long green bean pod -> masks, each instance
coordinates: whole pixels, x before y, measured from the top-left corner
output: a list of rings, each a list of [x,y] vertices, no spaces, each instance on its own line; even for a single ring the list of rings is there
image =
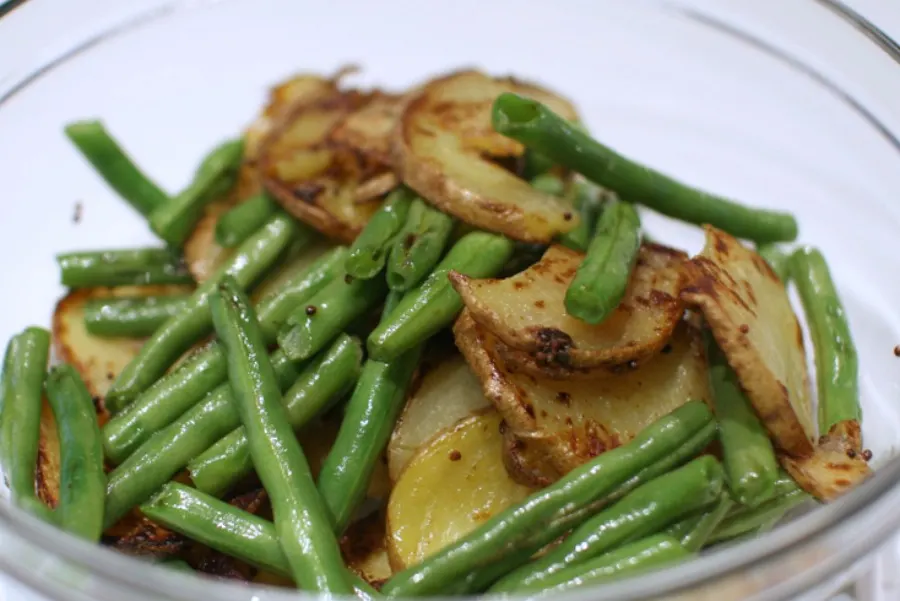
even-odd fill
[[[819,429],[822,434],[828,433],[836,425],[842,422],[860,422],[862,417],[859,401],[858,378],[858,356],[844,308],[824,257],[818,249],[808,247],[797,250],[791,258],[791,273],[801,299],[810,328],[815,354],[819,407]]]
[[[88,540],[99,541],[102,532],[104,516],[104,496],[106,484],[103,454],[95,407],[91,396],[78,373],[70,364],[60,364],[51,370],[46,382],[46,394],[54,415],[59,436],[61,458],[59,500],[56,510],[57,522],[61,528]]]
[[[352,323],[378,305],[384,298],[387,291],[383,278],[364,279],[344,278],[338,277],[310,299],[307,304],[298,307],[278,334],[278,343],[288,356],[297,361],[310,357],[319,351]]]
[[[279,545],[274,525],[269,521],[184,485],[173,482],[166,485],[157,496],[141,507],[141,511],[150,519],[174,531],[178,532],[211,548],[268,571],[290,577],[290,567]],[[352,572],[347,571],[356,596],[364,601],[381,596],[372,588]]]
[[[225,381],[172,423],[156,433],[140,446],[109,474],[105,492],[106,518],[106,527],[112,526],[132,508],[145,501],[190,461],[240,425],[240,419],[234,406],[233,395],[229,384]],[[269,357],[282,391],[298,379],[298,372],[293,363],[280,351],[276,351]]]
[[[109,390],[105,400],[107,408],[114,413],[120,411],[160,378],[178,357],[200,338],[209,332],[212,325],[207,301],[209,296],[223,277],[229,276],[234,278],[241,287],[248,287],[255,283],[266,270],[270,268],[289,245],[300,237],[305,236],[312,240],[313,233],[307,229],[301,229],[288,215],[280,214],[272,218],[265,226],[243,243],[233,256],[217,270],[216,274],[197,288],[191,297],[186,309],[163,324],[144,345],[137,356],[124,368]]]
[[[193,280],[184,263],[182,256],[178,253],[169,249],[157,248],[130,249],[74,252],[59,254],[55,257],[61,272],[61,284],[70,288],[93,287],[107,287],[139,285],[193,284]]]
[[[812,498],[806,493],[798,488],[792,491],[776,497],[754,508],[747,508],[741,507],[731,513],[722,521],[709,538],[708,543],[712,544],[736,538],[743,535],[757,531],[761,527],[770,527],[773,521],[779,519],[792,509],[810,500]]]
[[[786,284],[790,278],[790,272],[791,254],[776,244],[762,244],[757,247],[758,254],[763,257],[778,277]]]
[[[342,397],[353,387],[360,375],[362,356],[361,343],[356,339],[342,333],[334,342],[328,351],[321,354],[302,373],[284,395],[284,404],[291,426],[297,431]],[[196,488],[212,494],[221,494],[254,469],[245,430],[241,427],[237,427],[188,463],[188,470]]]
[[[169,197],[136,166],[99,121],[82,121],[69,124],[64,129],[66,135],[112,189],[144,216],[148,216],[156,209],[168,203]]]
[[[773,497],[775,493],[775,483],[779,476],[779,465],[767,431],[760,421],[741,388],[736,375],[710,333],[706,331],[705,336],[709,370],[709,378],[715,404],[715,410],[719,425],[719,440],[722,447],[723,458],[729,489],[734,499],[743,505],[755,506]]]
[[[551,597],[585,587],[600,584],[624,576],[644,571],[664,565],[676,563],[690,557],[691,553],[684,549],[677,540],[667,534],[656,534],[624,545],[610,552],[580,564],[570,566],[554,574],[531,591],[542,591],[542,596]]]
[[[380,208],[372,216],[362,231],[352,244],[346,264],[346,271],[352,278],[369,279],[376,277],[383,269],[391,248],[392,242],[404,226],[410,206],[415,195],[405,187],[401,186],[390,193]]]
[[[274,371],[266,355],[266,344],[249,301],[234,281],[227,278],[217,285],[216,291],[210,297],[210,309],[217,334],[227,353],[229,379],[234,395],[235,404],[245,430],[254,467],[271,500],[277,536],[296,583],[306,590],[334,594],[351,594],[353,588],[349,585],[337,540],[331,530],[328,512],[317,491],[309,465],[291,427]]]
[[[217,221],[215,232],[216,240],[219,245],[226,248],[232,248],[238,245],[269,220],[279,209],[278,205],[265,191],[241,202],[222,214]]]
[[[438,262],[449,240],[454,224],[453,218],[428,204],[420,198],[416,197],[410,206],[405,225],[393,242],[387,263],[386,278],[390,289],[402,292],[415,286],[430,273]]]
[[[705,546],[721,523],[735,505],[727,494],[723,494],[718,503],[708,510],[685,519],[665,530],[665,534],[675,537],[688,552],[697,552]]]
[[[654,534],[670,524],[717,501],[720,497],[724,482],[722,468],[712,456],[704,456],[675,471],[653,480],[635,489],[619,501],[582,524],[557,546],[537,559],[508,574],[491,587],[490,592],[496,593],[505,592],[509,593],[536,589],[553,574],[573,565],[582,563],[626,542]]]
[[[730,200],[697,190],[620,155],[570,124],[541,103],[510,93],[504,93],[497,98],[493,107],[492,122],[495,130],[524,144],[527,148],[541,152],[557,163],[578,172],[597,184],[614,191],[625,201],[639,203],[662,214],[698,225],[709,224],[739,237],[761,242],[790,241],[796,239],[798,231],[796,220],[790,214],[750,208]]]
[[[114,463],[119,463],[155,432],[169,424],[202,399],[205,395],[227,379],[225,355],[220,345],[214,341],[204,350],[190,358],[143,393],[130,406],[109,420],[103,429],[104,448],[108,459]],[[299,271],[287,279],[274,291],[259,301],[256,310],[267,342],[273,342],[277,331],[298,304],[302,304],[338,275],[346,255],[346,248],[338,247],[321,256],[306,269]]]
[[[189,295],[170,295],[164,296],[100,298],[89,299],[84,305],[84,315],[85,327],[90,334],[103,337],[146,337],[152,335],[154,331],[169,319],[184,310],[188,304]]]
[[[590,324],[599,324],[616,309],[624,296],[641,245],[640,218],[632,205],[620,202],[607,207],[598,220],[596,233],[566,293],[565,304],[568,313]]]
[[[481,278],[495,276],[509,260],[514,250],[514,243],[502,236],[481,232],[472,232],[464,236],[454,245],[428,278],[406,294],[392,313],[378,325],[368,338],[367,346],[371,357],[379,361],[388,362],[421,344],[433,335],[450,324],[462,309],[463,303],[448,279],[449,271],[455,271],[472,277]]]
[[[365,364],[359,380],[347,405],[338,435],[321,468],[318,479],[318,489],[333,518],[334,531],[341,534],[365,497],[370,479],[406,399],[407,391],[419,362],[422,347],[417,347],[393,361],[384,363],[369,359]],[[391,292],[385,305],[383,316],[388,316],[399,299],[399,293]]]
[[[0,441],[3,467],[13,503],[45,519],[50,519],[50,510],[36,497],[35,484],[35,468],[38,454],[40,419],[43,390],[49,353],[50,335],[44,328],[30,327],[12,338],[8,344],[4,358],[2,390],[3,396]]]
[[[573,205],[579,213],[580,219],[579,224],[573,229],[559,236],[559,242],[571,249],[582,252],[587,252],[592,241],[605,200],[613,196],[588,181],[577,181],[571,185],[568,194],[572,199]]]
[[[416,565],[401,571],[388,580],[383,589],[384,594],[398,597],[434,594],[467,594],[490,582],[483,582],[486,573],[501,564],[504,569],[497,577],[526,561],[535,550],[531,545],[548,542],[546,536],[575,527],[589,517],[589,512],[609,502],[612,494],[622,495],[642,483],[636,476],[653,468],[654,464],[676,454],[679,448],[712,423],[712,414],[703,402],[691,401],[646,428],[630,443],[604,453],[572,471],[555,483],[489,519],[475,530]],[[505,562],[511,557],[521,562],[511,566]]]
[[[148,217],[152,230],[172,247],[180,247],[191,233],[198,220],[202,217],[204,208],[211,201],[227,193],[234,183],[244,153],[244,143],[242,139],[235,139],[221,144],[212,150],[203,160],[198,168],[194,179],[187,188],[162,205],[153,210]]]

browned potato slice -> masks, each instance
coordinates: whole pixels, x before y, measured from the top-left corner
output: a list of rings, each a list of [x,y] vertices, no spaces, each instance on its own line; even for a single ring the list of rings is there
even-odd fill
[[[59,499],[61,460],[60,449],[56,421],[48,401],[44,399],[42,403],[39,434],[39,440],[36,473],[36,488],[37,496],[50,507],[56,507]]]
[[[387,448],[388,468],[391,481],[396,482],[409,461],[419,448],[439,432],[452,426],[459,421],[490,406],[490,402],[484,397],[479,382],[461,355],[456,351],[440,358],[440,362],[425,373],[416,389],[412,392],[393,432]]]
[[[390,563],[397,570],[416,564],[440,549],[464,536],[496,514],[527,497],[532,490],[513,481],[505,469],[501,455],[503,442],[499,427],[502,419],[495,411],[481,415],[469,417],[434,438],[416,454],[402,474],[391,495],[387,510],[387,538]]]
[[[220,216],[236,204],[235,198],[230,196],[211,203],[205,207],[203,216],[198,222],[190,236],[185,242],[183,249],[184,259],[189,271],[196,282],[200,285],[212,276],[216,269],[230,257],[234,250],[221,247],[215,239],[215,230]]]
[[[576,119],[576,110],[565,100],[536,86],[509,79],[493,78],[476,71],[461,71],[429,82],[405,107],[394,140],[394,156],[403,181],[437,207],[478,228],[498,232],[522,241],[549,243],[555,235],[568,231],[577,225],[577,215],[568,200],[540,192],[488,158],[518,157],[523,153],[522,145],[495,132],[491,125],[491,105],[498,95],[505,92],[516,92],[544,102],[568,119]]]
[[[659,245],[645,244],[641,249],[630,283],[622,302],[613,314],[600,325],[591,325],[567,314],[564,302],[566,292],[583,258],[582,254],[558,245],[551,246],[539,262],[517,275],[504,279],[474,279],[452,271],[449,277],[464,301],[472,317],[511,348],[532,353],[537,366],[555,368],[564,373],[567,368],[586,369],[616,367],[630,362],[634,365],[655,355],[663,348],[684,313],[684,304],[677,298],[680,290],[681,268],[686,256],[682,253]]]
[[[815,433],[806,358],[800,326],[784,286],[763,258],[726,233],[707,225],[705,247],[700,254],[686,264],[686,284],[681,295],[684,300],[702,311],[717,341],[737,375],[749,399],[778,447],[794,456],[809,456],[812,452]]]
[[[493,402],[513,432],[537,456],[562,475],[603,452],[629,442],[646,426],[690,400],[699,399],[709,402],[707,366],[697,332],[686,324],[679,325],[670,341],[670,348],[642,366],[619,374],[600,373],[594,378],[567,381],[544,379],[509,370],[497,352],[497,339],[474,321],[466,309],[454,327],[457,344],[481,381],[486,396]]]
[[[803,489],[822,501],[830,501],[834,500],[867,478],[872,473],[863,454],[859,452],[861,438],[859,423],[854,421],[846,421],[836,424],[828,435],[822,437],[811,456],[800,458],[781,453],[780,459],[783,466]]]
[[[384,511],[379,511],[364,518],[350,525],[340,541],[341,549],[347,566],[372,586],[379,590],[383,584],[393,573],[389,560],[385,537],[386,523],[386,516]]]
[[[390,118],[393,103],[401,102],[400,98],[377,93],[363,94],[352,90],[335,92],[324,98],[298,104],[265,141],[260,154],[260,168],[264,185],[288,212],[329,236],[349,242],[356,236],[380,204],[380,195],[394,186],[395,180],[385,176],[393,172],[383,153],[384,138],[390,129],[385,124]]]

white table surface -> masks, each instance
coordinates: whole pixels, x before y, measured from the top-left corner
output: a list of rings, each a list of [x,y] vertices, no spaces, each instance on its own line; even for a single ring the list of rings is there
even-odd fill
[[[64,46],[73,34],[73,23],[103,23],[117,15],[121,0],[29,0],[21,6],[14,9],[0,21],[0,80],[15,71],[23,57],[33,58],[48,49],[35,40],[53,39]],[[860,584],[833,601],[886,601],[900,598],[900,542],[876,562],[873,575],[862,579]],[[843,0],[846,4],[876,24],[895,39],[900,40],[900,0]],[[0,601],[50,601],[4,576],[0,574]],[[773,2],[781,3],[783,0],[716,0],[724,5],[739,7],[743,5]],[[166,0],[128,0],[130,7],[162,5]],[[881,590],[871,590],[872,580],[882,583]],[[5,3],[12,0],[0,0],[0,11]],[[784,0],[786,5],[795,0]]]

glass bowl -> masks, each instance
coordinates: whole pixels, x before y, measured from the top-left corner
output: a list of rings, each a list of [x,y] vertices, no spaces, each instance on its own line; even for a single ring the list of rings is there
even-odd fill
[[[30,323],[46,324],[61,290],[52,256],[64,250],[154,243],[145,225],[82,162],[61,134],[66,121],[100,115],[141,164],[168,190],[186,182],[198,156],[218,140],[240,130],[260,107],[268,86],[301,69],[330,73],[345,62],[361,64],[360,83],[400,88],[447,69],[467,65],[539,80],[575,99],[592,132],[620,151],[699,186],[755,204],[794,211],[801,223],[801,240],[822,247],[838,280],[860,352],[865,444],[873,450],[878,475],[836,503],[801,515],[761,538],[725,547],[673,568],[573,594],[570,599],[615,600],[635,599],[764,600],[826,598],[870,568],[874,553],[891,539],[900,524],[900,462],[891,459],[900,440],[900,360],[894,354],[900,323],[892,304],[900,294],[900,257],[892,247],[900,227],[900,141],[899,88],[896,44],[830,2],[750,3],[574,0],[564,5],[514,0],[429,3],[408,1],[307,3],[278,0],[84,2],[25,3],[0,21],[0,157],[7,217],[0,224],[0,248],[7,286],[0,323],[0,339]],[[0,502],[0,569],[58,601],[269,601],[314,598],[303,593],[194,578],[146,564],[68,537]],[[693,251],[700,248],[699,230],[645,213],[650,235]],[[82,219],[73,221],[75,203],[82,205]]]

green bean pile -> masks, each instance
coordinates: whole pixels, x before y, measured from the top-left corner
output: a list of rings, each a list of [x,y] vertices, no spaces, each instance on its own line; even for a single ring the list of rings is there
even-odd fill
[[[64,287],[114,292],[88,298],[83,307],[83,329],[97,340],[145,339],[135,357],[111,377],[105,394],[94,390],[82,364],[71,359],[48,368],[52,335],[44,328],[27,327],[7,344],[0,386],[0,459],[13,504],[77,536],[97,542],[136,510],[156,524],[257,569],[286,578],[303,590],[364,598],[478,594],[555,594],[690,559],[711,546],[768,530],[789,511],[812,498],[780,466],[780,455],[721,346],[707,328],[705,338],[712,403],[691,398],[615,448],[610,448],[495,514],[419,563],[400,567],[384,582],[366,582],[345,564],[340,541],[371,508],[369,489],[407,400],[414,394],[432,348],[462,312],[465,304],[447,276],[452,272],[477,279],[505,277],[531,265],[547,245],[525,244],[437,209],[427,193],[400,183],[387,193],[351,244],[330,246],[257,298],[261,283],[321,243],[321,236],[263,188],[218,214],[212,241],[227,253],[209,278],[196,283],[186,264],[185,247],[210,205],[232,197],[250,145],[242,138],[225,141],[209,153],[184,191],[169,195],[143,174],[99,121],[66,126],[65,134],[114,191],[144,216],[165,247],[66,253],[57,257]],[[695,225],[708,224],[754,243],[781,282],[796,281],[811,327],[817,359],[821,433],[860,422],[857,356],[839,295],[819,250],[784,246],[798,236],[795,218],[785,213],[755,209],[695,189],[623,157],[541,103],[512,93],[497,96],[489,114],[493,131],[526,148],[517,174],[537,192],[569,202],[577,220],[552,241],[584,255],[565,292],[565,311],[591,327],[607,322],[624,301],[644,239],[638,205]],[[57,499],[51,501],[35,482],[46,401],[56,424],[60,458]],[[322,461],[314,465],[296,433],[337,415],[341,424]],[[228,501],[249,482],[264,489],[272,519]],[[170,557],[165,565],[190,570],[197,562]]]

